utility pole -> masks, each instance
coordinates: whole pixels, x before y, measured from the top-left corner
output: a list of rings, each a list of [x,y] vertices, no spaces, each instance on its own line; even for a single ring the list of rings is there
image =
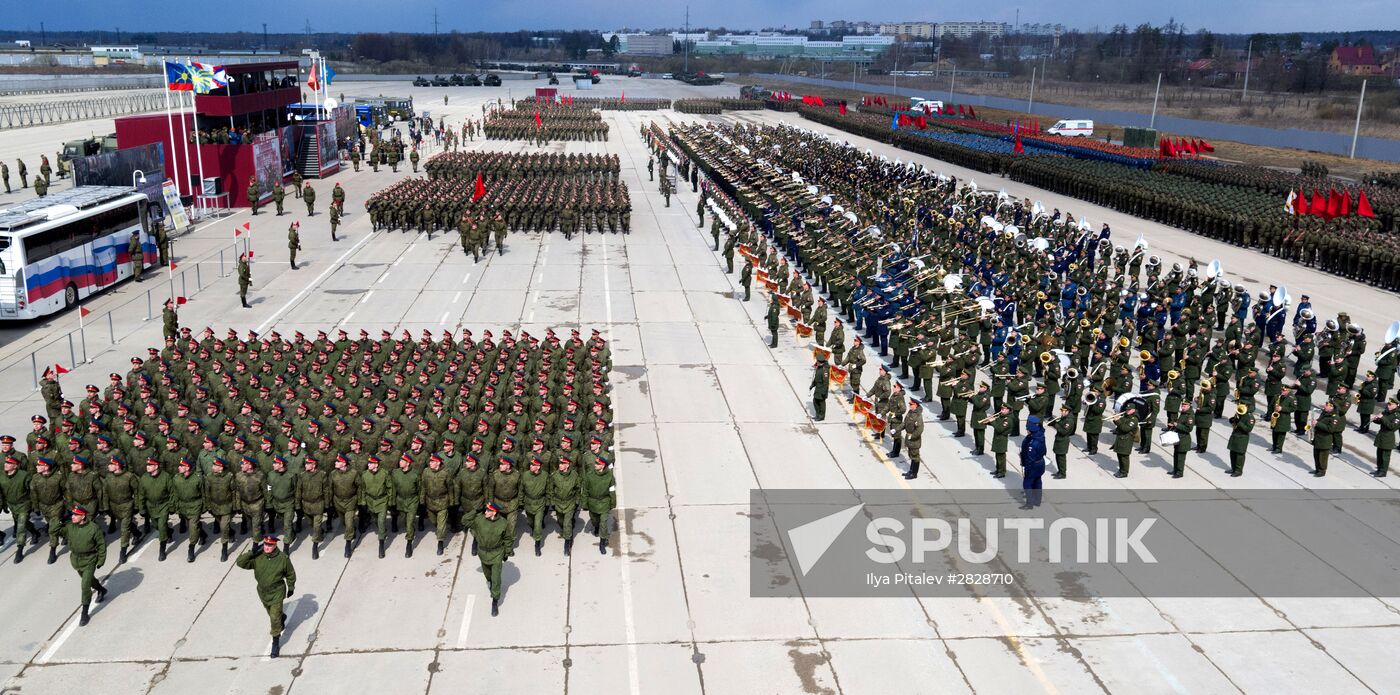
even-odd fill
[[[1156,91],[1154,94],[1154,99],[1149,128],[1155,128],[1155,115],[1157,110],[1158,100],[1160,93],[1160,88],[1162,80],[1162,73],[1159,72],[1157,83]]]
[[[435,37],[439,32],[439,25],[437,8],[435,6],[434,11],[433,19],[434,33]]]
[[[1357,111],[1352,142],[1350,152],[1350,158],[1354,159],[1356,150],[1357,142],[1359,135],[1359,129],[1367,84],[1367,80],[1363,80]]]
[[[1027,113],[1033,113],[1034,92],[1035,86],[1036,72],[1037,68],[1033,67],[1032,77],[1030,83],[1030,92],[1028,100]]]
[[[956,77],[956,63],[953,61],[952,73],[950,83],[948,103],[951,104],[953,101]]]
[[[1246,67],[1246,71],[1243,85],[1242,98],[1242,103],[1247,96],[1250,73],[1252,65],[1252,40],[1248,44]]]
[[[268,34],[267,27],[267,22],[262,23],[263,31],[264,47],[263,45],[264,52],[269,50]]]
[[[897,82],[898,76],[899,44],[899,39],[897,35],[895,38],[895,46],[896,52],[894,60],[894,68],[891,72],[893,79],[893,90],[896,96],[898,96],[898,91]]]
[[[41,46],[46,45],[46,31],[45,27],[44,22],[41,21]]]
[[[688,52],[690,40],[689,7],[687,3],[685,14],[685,34],[683,38],[683,73],[688,73]]]

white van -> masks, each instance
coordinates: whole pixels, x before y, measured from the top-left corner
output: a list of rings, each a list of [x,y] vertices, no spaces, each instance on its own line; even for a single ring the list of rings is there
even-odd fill
[[[1094,129],[1094,122],[1091,120],[1060,120],[1046,130],[1048,134],[1076,137],[1092,137]]]
[[[938,100],[932,100],[915,97],[910,98],[910,111],[922,111],[928,114],[943,110],[943,102]]]

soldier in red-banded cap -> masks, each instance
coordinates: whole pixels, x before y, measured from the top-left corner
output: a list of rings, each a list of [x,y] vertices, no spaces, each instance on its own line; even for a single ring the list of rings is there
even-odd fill
[[[272,639],[270,656],[276,658],[280,652],[280,637],[287,623],[283,604],[288,596],[295,593],[296,573],[289,556],[279,550],[277,536],[262,537],[261,548],[247,551],[236,560],[237,567],[254,572],[258,596],[269,617]]]
[[[405,557],[412,558],[420,498],[420,475],[414,466],[414,457],[405,452],[400,458],[398,467],[390,473],[390,485],[392,493],[396,532],[400,523],[404,526],[406,543]]]
[[[174,501],[173,481],[170,474],[163,469],[159,460],[152,456],[145,459],[146,474],[141,476],[138,485],[138,507],[144,516],[147,533],[152,525],[157,529],[159,542],[159,561],[165,561],[170,531],[168,523]]]
[[[480,515],[472,519],[470,528],[481,564],[483,573],[487,580],[492,602],[492,616],[497,615],[501,593],[501,574],[503,563],[513,553],[514,535],[514,519],[503,514],[503,509],[493,502],[487,502]]]
[[[366,470],[359,473],[358,490],[359,498],[369,514],[375,519],[377,536],[379,541],[379,557],[383,559],[387,540],[387,516],[393,501],[393,491],[388,472],[381,468],[381,459],[376,455],[371,455],[368,459]]]
[[[96,577],[96,571],[106,563],[106,537],[96,524],[89,523],[87,509],[82,506],[76,506],[71,509],[71,522],[64,528],[63,533],[68,545],[72,567],[79,574],[80,582],[81,615],[79,625],[84,627],[89,621],[89,607],[93,591],[97,592],[96,600],[99,604],[106,598],[107,590]]]

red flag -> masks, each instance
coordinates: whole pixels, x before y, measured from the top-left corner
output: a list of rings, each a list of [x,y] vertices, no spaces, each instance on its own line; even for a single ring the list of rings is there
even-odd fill
[[[483,179],[481,173],[478,172],[475,182],[473,202],[477,201],[484,196],[486,192]]]
[[[1013,151],[1018,154],[1024,153],[1023,145],[1022,144],[1021,137],[1018,133],[1015,137],[1015,141]]]
[[[839,113],[842,115],[846,115],[847,111],[846,101],[842,101],[838,103],[839,109]]]
[[[1201,140],[1200,143],[1200,149],[1205,152],[1214,152],[1214,147],[1210,145],[1207,141]]]
[[[1340,199],[1339,215],[1343,217],[1351,216],[1351,201],[1349,191],[1345,190],[1341,192]]]
[[[977,118],[976,112],[972,105],[968,105],[968,114],[973,118]]]
[[[1340,215],[1340,197],[1334,189],[1329,189],[1326,205],[1325,216],[1329,219],[1336,217]]]
[[[1317,189],[1314,189],[1312,194],[1309,212],[1313,215],[1320,216],[1325,216],[1326,210],[1326,201]]]
[[[927,121],[925,116],[919,116],[917,119],[917,125],[919,129],[926,129],[927,125]]]
[[[187,298],[183,296],[176,296],[176,305],[183,305],[187,303]]]
[[[319,84],[317,76],[317,68],[314,60],[310,69],[309,76],[306,82],[307,87],[313,90],[319,90]]]
[[[542,127],[542,121],[541,116],[538,110],[535,111],[534,118],[537,127]]]
[[[55,373],[59,375],[65,374],[70,372],[70,370],[63,367],[61,364],[55,363],[54,368]]]
[[[85,317],[93,313],[89,309],[80,306],[80,317]]]
[[[1188,139],[1185,141],[1184,146],[1186,151],[1193,156],[1197,155],[1198,153],[1192,141]]]
[[[1309,203],[1306,192],[1301,189],[1297,193],[1297,197],[1294,203],[1294,213],[1298,215],[1310,215]]]
[[[1361,217],[1374,218],[1375,216],[1364,189],[1359,191],[1356,208],[1356,215]]]
[[[172,260],[169,265],[171,272],[177,268],[177,264]],[[253,255],[251,249],[248,254],[248,257],[251,259]]]
[[[621,91],[621,96],[620,101],[624,103],[625,103],[625,91],[623,91],[622,93]]]
[[[964,109],[964,105],[960,104],[958,106],[958,114],[960,115],[964,115],[965,113]]]

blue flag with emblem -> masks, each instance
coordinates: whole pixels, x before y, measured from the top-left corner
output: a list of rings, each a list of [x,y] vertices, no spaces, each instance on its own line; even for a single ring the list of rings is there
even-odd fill
[[[185,65],[178,63],[168,61],[164,62],[167,86],[167,89],[173,91],[192,91],[194,87],[193,81],[189,67]]]

